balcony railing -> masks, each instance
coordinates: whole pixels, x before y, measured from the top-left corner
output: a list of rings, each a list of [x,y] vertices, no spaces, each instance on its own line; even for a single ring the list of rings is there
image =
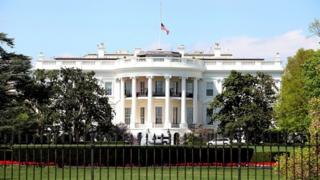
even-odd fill
[[[148,91],[146,90],[138,92],[137,93],[137,97],[147,97],[148,95]]]
[[[181,92],[170,92],[170,96],[173,97],[181,97]]]
[[[145,126],[145,124],[137,123],[135,123],[135,128],[144,128]]]
[[[163,92],[153,92],[153,96],[156,97],[161,97],[165,96],[165,93]]]
[[[125,92],[125,97],[132,97],[132,93],[130,92]]]
[[[153,127],[156,128],[163,128],[163,124],[153,124]]]
[[[178,124],[175,123],[170,125],[172,126],[170,127],[175,128],[180,128],[180,124],[176,123]]]
[[[187,92],[186,95],[186,97],[191,98],[193,97],[193,93]]]
[[[148,92],[147,90],[145,91],[137,92],[136,95],[138,97],[146,97],[148,96]],[[163,92],[153,92],[153,97],[164,97],[165,95],[165,93]],[[181,97],[181,92],[170,92],[170,97]],[[130,92],[125,92],[125,97],[132,97],[132,93]],[[193,93],[186,93],[186,97],[191,98],[193,97]]]

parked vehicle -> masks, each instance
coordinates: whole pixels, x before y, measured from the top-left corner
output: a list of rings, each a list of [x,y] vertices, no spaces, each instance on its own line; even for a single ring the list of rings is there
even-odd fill
[[[170,140],[169,137],[165,136],[161,137],[162,136],[158,136],[154,139],[149,140],[149,144],[160,145],[166,145],[170,144]]]
[[[236,143],[237,143],[239,142],[235,139],[232,140],[232,141],[228,138],[218,138],[211,140],[207,142],[207,145],[228,145]],[[240,143],[245,143],[245,140],[242,138]]]
[[[230,144],[230,139],[228,138],[217,138],[212,140],[211,140],[207,142],[207,145],[230,145],[231,143]]]
[[[154,137],[148,139],[148,142],[146,142],[146,138],[142,138],[141,141],[141,143],[139,144],[144,145],[168,145],[170,144],[170,140],[168,136],[162,136],[164,137],[159,136],[155,136],[155,140]]]

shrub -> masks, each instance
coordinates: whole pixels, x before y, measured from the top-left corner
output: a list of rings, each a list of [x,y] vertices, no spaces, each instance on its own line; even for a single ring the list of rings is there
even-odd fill
[[[286,154],[280,156],[278,160],[278,163],[280,163],[280,173],[288,179],[307,179],[311,180],[315,179],[319,179],[320,175],[320,173],[317,169],[318,163],[318,159],[320,159],[319,155],[317,152],[316,148],[312,147],[313,148],[304,148],[300,149],[298,148],[290,153],[291,155],[289,156]],[[279,167],[274,167],[277,168]]]

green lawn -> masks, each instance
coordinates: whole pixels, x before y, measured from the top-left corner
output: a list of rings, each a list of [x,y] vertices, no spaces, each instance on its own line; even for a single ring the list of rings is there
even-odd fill
[[[108,179],[112,180],[119,179],[123,180],[136,179],[200,179],[224,179],[228,180],[233,179],[238,179],[238,168],[224,168],[206,167],[170,167],[158,167],[138,168],[136,167],[132,168],[128,167],[124,168],[120,167],[116,168],[115,167],[105,168],[107,167],[100,168],[66,167],[62,168],[54,167],[47,167],[23,166],[9,165],[11,166],[0,166],[0,179],[39,179],[90,179],[93,171],[94,179]],[[278,179],[278,175],[269,168],[264,169],[260,168],[251,168],[241,167],[241,179]]]

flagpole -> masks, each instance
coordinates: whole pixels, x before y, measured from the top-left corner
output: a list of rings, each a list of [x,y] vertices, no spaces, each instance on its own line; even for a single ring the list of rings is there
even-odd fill
[[[158,41],[158,49],[161,49],[161,30],[162,16],[162,2],[163,1],[159,0],[160,5],[159,6],[159,17],[160,23],[158,25],[159,30]]]

